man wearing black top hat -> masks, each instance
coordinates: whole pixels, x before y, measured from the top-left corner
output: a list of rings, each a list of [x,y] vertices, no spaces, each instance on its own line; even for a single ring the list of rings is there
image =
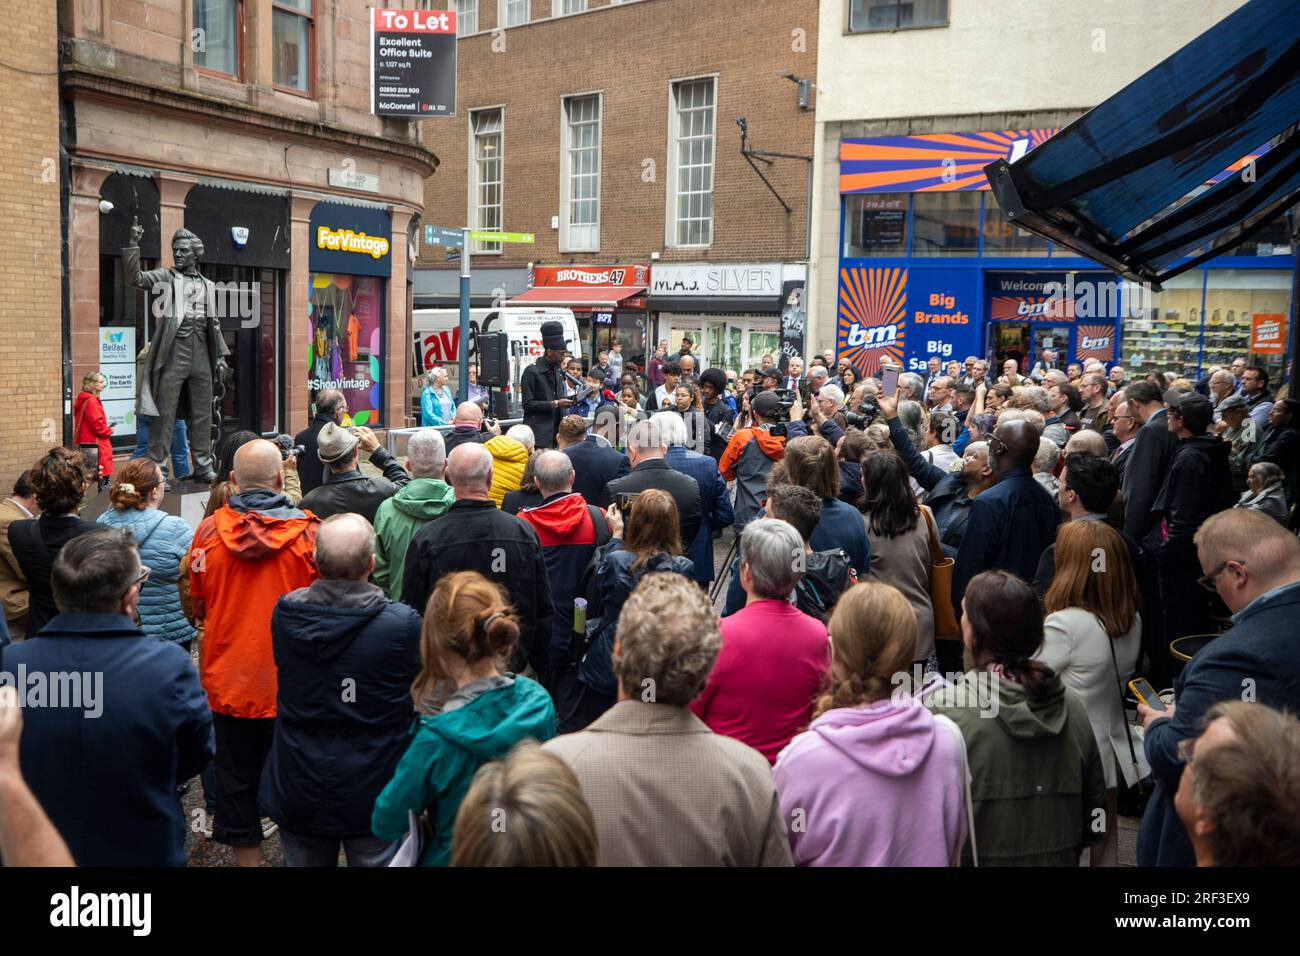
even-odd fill
[[[535,438],[535,447],[539,449],[555,447],[557,426],[560,420],[573,403],[571,399],[565,398],[561,367],[567,348],[562,324],[557,321],[547,321],[540,326],[544,355],[524,370],[521,383],[524,423],[532,428]]]

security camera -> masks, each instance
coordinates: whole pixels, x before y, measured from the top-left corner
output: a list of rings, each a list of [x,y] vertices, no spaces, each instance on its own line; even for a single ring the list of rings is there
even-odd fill
[[[741,116],[736,118],[736,123],[742,132],[743,133],[747,133],[747,122],[745,116]]]
[[[106,200],[101,200],[98,205],[100,213],[106,215],[112,212],[115,208],[113,203]]]

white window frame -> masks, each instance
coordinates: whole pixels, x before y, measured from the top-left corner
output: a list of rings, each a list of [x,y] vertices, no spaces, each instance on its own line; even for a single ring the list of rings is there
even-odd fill
[[[478,189],[478,160],[477,149],[478,135],[475,128],[476,117],[483,113],[498,112],[500,116],[500,130],[498,134],[500,140],[499,163],[501,174],[499,189],[501,223],[497,228],[504,231],[505,132],[506,124],[505,116],[506,108],[504,104],[474,108],[468,111],[468,184],[467,221],[473,230],[487,229],[479,220]],[[470,251],[472,255],[501,255],[505,252],[503,244],[474,242]]]
[[[580,9],[566,12],[564,8],[568,0],[553,0],[553,17],[558,18],[567,16],[571,16],[586,12],[591,9],[588,0],[576,0],[583,5]]]
[[[470,35],[479,32],[479,23],[480,5],[479,0],[438,0],[438,2],[454,8],[457,15],[457,36],[461,37]],[[468,30],[462,29],[463,15],[461,7],[471,2],[473,6],[474,30]]]
[[[524,7],[524,19],[521,23],[513,24],[507,23],[507,12],[512,2],[520,2],[520,0],[499,0],[498,7],[498,26],[503,29],[507,29],[518,26],[523,26],[532,23],[531,0],[522,0]]]
[[[603,176],[603,91],[590,91],[566,96],[561,99],[560,202],[560,223],[559,248],[561,252],[599,252],[602,216],[601,211],[601,191]],[[596,134],[596,201],[595,242],[591,245],[577,245],[571,240],[569,217],[572,198],[571,141],[571,126],[569,114],[569,107],[572,101],[595,97],[597,105]]]
[[[716,221],[716,210],[713,204],[716,190],[717,121],[719,102],[719,86],[720,74],[713,73],[671,79],[668,86],[668,124],[666,200],[665,205],[665,247],[676,248],[707,249],[713,245]],[[678,114],[676,90],[680,86],[709,80],[713,86],[712,125],[710,132],[713,145],[709,166],[710,188],[709,242],[704,243],[681,243],[677,242],[678,152]]]

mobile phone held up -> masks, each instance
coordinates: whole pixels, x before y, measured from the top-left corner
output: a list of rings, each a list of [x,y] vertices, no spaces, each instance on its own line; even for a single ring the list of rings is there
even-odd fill
[[[1167,708],[1155,689],[1146,678],[1139,677],[1129,681],[1128,686],[1138,700],[1151,709],[1157,711],[1163,711]]]
[[[882,381],[881,394],[888,397],[894,397],[897,392],[898,379],[902,370],[901,367],[892,365],[884,365],[882,368]]]

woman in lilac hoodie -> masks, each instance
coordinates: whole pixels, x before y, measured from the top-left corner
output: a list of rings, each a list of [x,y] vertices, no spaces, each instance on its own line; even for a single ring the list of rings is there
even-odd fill
[[[895,587],[866,581],[844,592],[830,622],[834,692],[817,703],[817,718],[781,752],[774,767],[774,779],[795,865],[842,866],[946,866],[959,864],[967,832],[962,744],[954,724],[936,716],[907,692],[906,675],[911,666],[915,642],[915,614],[907,600]]]

